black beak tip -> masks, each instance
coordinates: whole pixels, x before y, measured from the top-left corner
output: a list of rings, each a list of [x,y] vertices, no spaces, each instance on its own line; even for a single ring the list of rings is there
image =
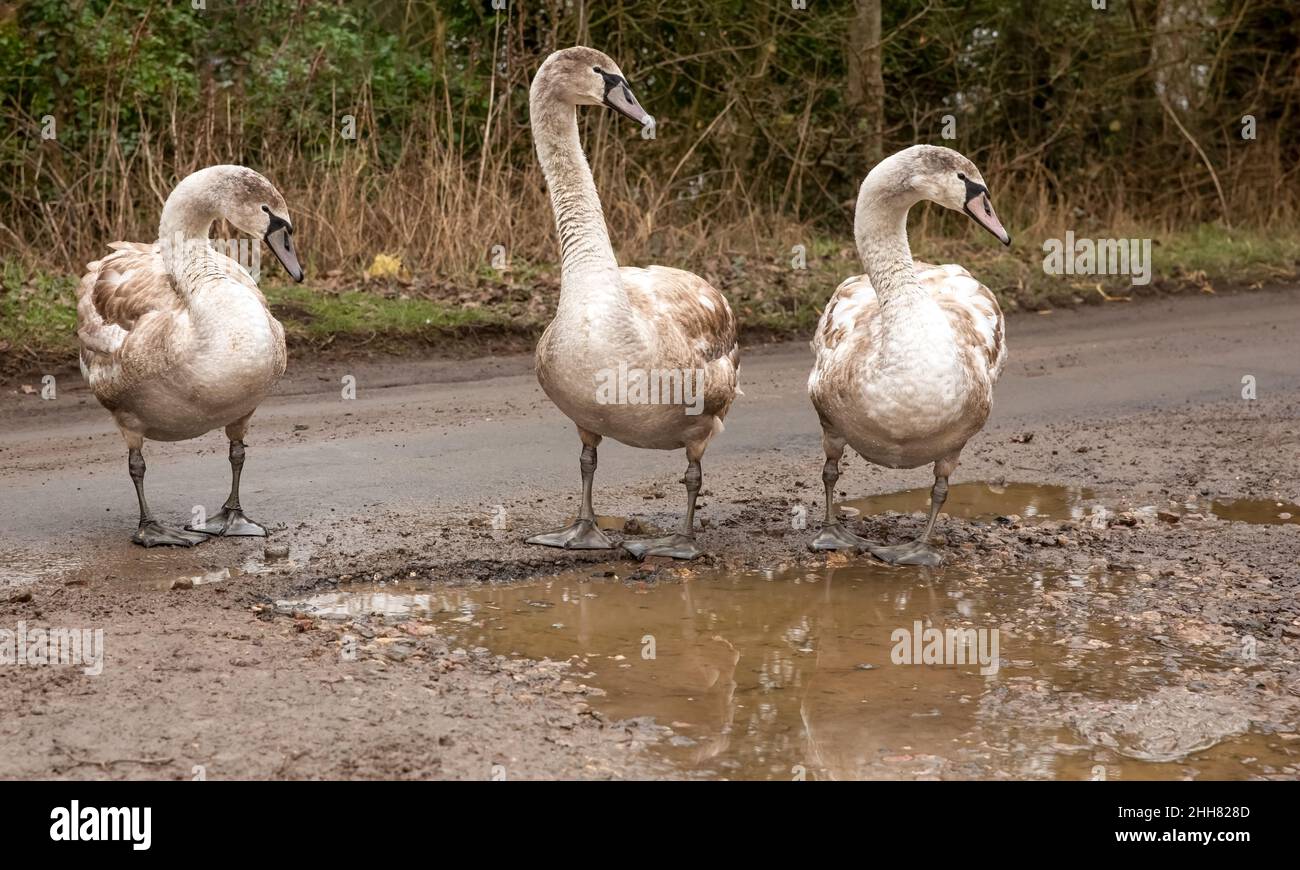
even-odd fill
[[[1012,242],[1011,238],[1008,234],[1005,240],[1003,240],[1004,247],[1010,247]]]

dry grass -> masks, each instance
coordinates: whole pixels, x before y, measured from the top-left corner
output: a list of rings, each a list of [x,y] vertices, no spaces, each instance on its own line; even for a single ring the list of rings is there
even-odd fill
[[[553,223],[541,173],[532,156],[526,128],[510,127],[498,116],[476,154],[453,146],[456,129],[407,130],[395,160],[382,164],[372,143],[336,139],[324,159],[312,160],[293,148],[280,149],[269,163],[256,166],[283,190],[299,227],[299,240],[311,273],[359,278],[378,253],[398,256],[409,274],[456,281],[491,269],[494,247],[500,245],[516,267],[540,266],[556,260]],[[676,133],[667,123],[656,140],[643,140],[633,126],[602,112],[586,112],[584,138],[620,257],[628,262],[660,261],[701,269],[722,259],[740,256],[788,260],[790,246],[813,238],[851,237],[851,201],[834,202],[819,191],[804,188],[797,208],[772,201],[774,185],[725,163],[704,174],[690,174],[690,148],[672,140]],[[46,142],[26,164],[12,169],[17,195],[0,202],[0,236],[11,249],[2,253],[26,269],[74,275],[111,240],[152,238],[161,206],[175,180],[205,164],[237,161],[246,147],[233,114],[221,116],[230,128],[176,116],[165,130],[146,130],[129,155],[112,134],[97,138],[83,155],[72,154]],[[1218,172],[1230,210],[1225,223],[1209,173],[1193,164],[1158,178],[1134,176],[1124,165],[1104,164],[1079,174],[1067,192],[1042,163],[994,150],[976,155],[1004,221],[1021,238],[1059,237],[1065,232],[1122,237],[1163,235],[1205,223],[1251,228],[1292,227],[1298,223],[1297,197],[1284,189],[1272,197],[1259,192],[1296,171],[1282,166],[1280,148],[1258,141],[1250,155]],[[912,231],[916,245],[974,233],[959,216],[918,208]],[[103,122],[111,129],[115,116],[106,112]],[[802,184],[792,175],[782,189]]]

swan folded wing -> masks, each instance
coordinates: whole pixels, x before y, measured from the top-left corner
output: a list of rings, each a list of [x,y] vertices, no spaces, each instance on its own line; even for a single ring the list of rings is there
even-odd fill
[[[92,390],[102,401],[109,402],[132,384],[165,367],[170,356],[167,324],[185,309],[154,246],[118,241],[109,246],[115,251],[103,259],[89,264],[77,290],[78,336],[81,348],[81,365]]]
[[[839,285],[824,310],[811,344],[814,353],[833,352],[849,339],[868,337],[873,325],[878,322],[879,299],[866,275],[849,277]]]
[[[115,252],[99,261],[90,263],[78,289],[78,308],[79,332],[92,331],[102,325],[115,326],[129,333],[141,318],[151,313],[179,311],[184,307],[164,267],[162,260],[154,246],[123,242],[111,244]]]
[[[959,345],[978,353],[992,379],[996,381],[1005,366],[1006,352],[1004,318],[993,293],[961,266],[952,264],[937,266],[916,262],[917,281],[945,311],[957,332]]]
[[[809,395],[820,413],[824,413],[827,406],[835,403],[835,396],[851,392],[851,385],[859,375],[859,368],[863,361],[869,359],[872,348],[879,345],[881,337],[878,297],[868,277],[861,275],[845,279],[832,295],[822,314],[810,345],[816,359],[808,379]]]
[[[736,394],[739,353],[736,322],[726,298],[706,281],[690,272],[666,267],[652,266],[647,268],[623,267],[620,272],[629,301],[657,338],[659,366],[706,371],[704,412],[723,417]]]

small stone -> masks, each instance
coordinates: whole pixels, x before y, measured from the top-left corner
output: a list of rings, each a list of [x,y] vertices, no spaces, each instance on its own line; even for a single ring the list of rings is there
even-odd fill
[[[384,655],[390,659],[396,661],[405,661],[412,654],[413,650],[411,647],[403,644],[392,644],[385,647],[383,651]]]
[[[284,543],[268,543],[264,549],[264,556],[268,561],[281,560],[286,559],[289,554],[289,546]]]

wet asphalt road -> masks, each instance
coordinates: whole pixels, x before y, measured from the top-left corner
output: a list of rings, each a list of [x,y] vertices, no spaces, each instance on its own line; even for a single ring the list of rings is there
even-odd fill
[[[253,418],[242,498],[254,519],[337,525],[378,508],[412,512],[481,514],[496,503],[525,494],[545,498],[576,487],[579,444],[571,426],[543,395],[532,374],[529,356],[465,362],[375,361],[322,365],[301,357],[291,359],[289,376]],[[1115,413],[1176,408],[1237,398],[1245,375],[1254,376],[1258,395],[1300,389],[1300,287],[1263,293],[1175,298],[1009,318],[1010,363],[997,390],[992,428],[1010,430],[1070,419],[1094,421]],[[86,540],[121,540],[135,527],[135,505],[122,442],[111,422],[74,373],[60,378],[58,398],[50,402],[14,390],[19,383],[40,383],[35,377],[7,384],[0,403],[0,532],[14,552],[0,569],[0,579],[13,585],[48,571],[52,554],[76,554]],[[741,382],[744,393],[704,460],[705,488],[713,471],[735,473],[774,450],[820,464],[817,422],[803,389],[812,356],[803,342],[752,349],[742,359]],[[146,445],[148,494],[156,512],[173,521],[184,520],[197,503],[214,513],[227,493],[228,477],[224,436],[218,431],[191,442]],[[638,451],[608,441],[601,447],[597,490],[679,473],[685,459],[678,453]],[[355,375],[357,399],[342,399],[340,378]],[[912,472],[907,485],[923,485],[925,472]]]

